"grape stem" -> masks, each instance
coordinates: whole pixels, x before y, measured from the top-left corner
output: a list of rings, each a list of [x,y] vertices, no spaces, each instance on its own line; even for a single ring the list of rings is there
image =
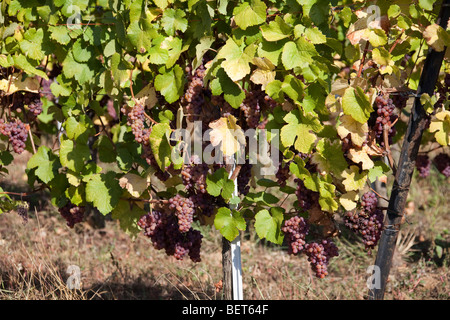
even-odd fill
[[[381,195],[369,185],[370,190],[375,193],[378,197],[388,202],[389,202],[389,199],[386,198]],[[387,209],[386,207],[385,209]]]
[[[361,60],[357,76],[359,78],[361,76],[363,69],[363,68],[365,61],[368,50],[369,45],[369,41],[366,41],[366,44],[364,50],[363,56]]]
[[[35,153],[36,155],[36,150],[34,141],[31,130],[31,126],[28,130],[28,131],[30,138],[31,143],[34,155]]]
[[[394,177],[395,176],[397,171],[395,163],[393,158],[392,157],[391,150],[389,144],[388,138],[388,134],[390,127],[391,126],[385,125],[383,132],[384,144],[385,151],[388,158],[389,164],[393,172]]]
[[[130,73],[130,79],[129,77],[130,83],[130,90],[133,101],[137,104],[142,107],[142,106],[137,100],[135,97],[133,89],[133,81],[132,79],[133,69]],[[153,123],[156,124],[158,124],[158,122],[153,119],[144,111],[144,116]],[[143,108],[144,110],[146,109],[144,108]]]
[[[234,181],[238,175],[242,167],[242,165],[237,165],[232,174],[230,178],[230,180]]]

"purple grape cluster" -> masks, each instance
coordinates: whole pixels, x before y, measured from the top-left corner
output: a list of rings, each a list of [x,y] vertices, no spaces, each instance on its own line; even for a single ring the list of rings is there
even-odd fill
[[[218,206],[217,200],[219,200],[215,197],[214,197],[207,193],[197,193],[191,195],[190,198],[193,201],[195,208],[199,209],[199,214],[201,214],[208,217],[211,217],[214,213],[215,208]]]
[[[450,92],[450,75],[448,72],[445,76],[444,80],[444,84],[438,83],[438,87],[437,91],[439,94],[439,98],[437,102],[436,103],[435,108],[442,108],[445,102],[448,101],[448,97],[447,96]]]
[[[429,155],[418,155],[416,159],[416,163],[415,164],[418,171],[420,177],[424,178],[429,176],[431,167],[431,161],[428,156]]]
[[[191,228],[186,232],[180,232],[177,219],[175,215],[167,215],[157,211],[153,211],[142,217],[138,222],[138,224],[144,231],[144,235],[150,238],[155,249],[160,250],[164,249],[167,255],[173,256],[178,260],[182,260],[187,254],[193,262],[201,262],[200,253],[202,238],[200,231]]]
[[[277,183],[282,187],[286,186],[288,180],[290,176],[290,172],[289,165],[291,163],[284,164],[281,160],[280,162],[279,167],[275,175],[277,180]]]
[[[344,217],[345,225],[354,232],[359,234],[362,238],[362,240],[365,245],[366,249],[373,249],[377,244],[380,238],[383,226],[383,222],[384,216],[382,210],[377,207],[377,196],[372,192],[366,192],[361,199],[361,209],[346,213]]]
[[[375,101],[376,105],[375,115],[376,115],[375,123],[372,128],[375,132],[375,134],[377,141],[380,145],[384,146],[384,136],[383,134],[385,125],[391,126],[394,121],[399,117],[394,114],[395,106],[392,99],[387,99],[381,95],[377,96]],[[391,145],[393,136],[396,134],[396,130],[393,126],[389,128],[388,135],[388,141]]]
[[[17,214],[22,218],[23,222],[23,224],[25,224],[27,223],[29,218],[28,215],[28,206],[26,205],[18,205],[16,209]]]
[[[409,96],[407,93],[401,92],[400,93],[391,95],[391,100],[392,98],[393,103],[397,108],[401,110],[405,108],[407,104],[409,97]]]
[[[238,190],[239,194],[246,195],[249,193],[250,188],[249,183],[251,179],[252,175],[252,164],[248,163],[243,164],[241,168],[237,177]]]
[[[295,192],[300,208],[306,211],[312,208],[313,206],[314,205],[318,203],[319,199],[319,193],[310,190],[305,187],[303,181],[300,179],[295,179],[294,181],[297,185],[296,191]]]
[[[194,202],[189,198],[185,198],[178,194],[177,195],[169,199],[169,207],[174,213],[177,218],[179,227],[179,231],[183,233],[188,232],[191,227],[193,221],[195,210]]]
[[[8,122],[4,122],[4,120],[0,118],[0,134],[4,135],[8,137],[11,144],[15,153],[20,154],[25,150],[27,138],[28,138],[28,132],[30,128],[28,124],[24,124],[20,119],[15,119],[15,121]]]
[[[62,217],[67,221],[67,225],[71,228],[73,228],[75,224],[80,222],[83,221],[85,211],[85,207],[83,207],[77,206],[71,203],[69,203],[65,205],[65,206],[58,209]]]
[[[136,142],[140,143],[144,145],[149,145],[149,137],[151,132],[151,128],[145,128],[145,111],[144,106],[140,104],[137,104],[133,107],[125,106],[121,108],[122,113],[124,113],[127,117],[127,125],[130,126],[135,137]]]
[[[306,236],[309,231],[309,226],[303,217],[296,216],[284,221],[281,231],[285,234],[285,238],[287,242],[288,246],[288,253],[292,255],[296,255],[302,252],[305,248],[306,240]]]
[[[261,115],[261,97],[263,100],[265,95],[263,91],[250,91],[246,93],[246,96],[240,106],[240,108],[244,115],[247,124],[249,128],[254,128],[258,127],[260,121]]]
[[[331,258],[335,257],[339,255],[338,250],[334,242],[328,239],[324,239],[320,242],[316,242],[306,243],[304,252],[307,256],[310,263],[312,269],[317,277],[322,279],[328,275],[327,267]]]
[[[435,157],[433,161],[434,164],[438,171],[446,177],[449,177],[450,175],[450,157],[448,154],[444,153],[441,153]]]
[[[133,135],[135,136],[135,141],[141,144],[143,149],[142,154],[142,158],[146,160],[147,164],[151,166],[155,169],[155,176],[162,181],[166,181],[171,175],[166,171],[162,171],[157,162],[155,158],[151,149],[149,138],[152,130],[152,128],[145,128],[145,111],[144,106],[137,104],[131,108],[127,106],[123,106],[120,111],[127,116],[127,124],[131,127]]]
[[[204,93],[204,86],[203,79],[205,75],[206,69],[202,63],[192,74],[192,69],[190,66],[186,67],[186,71],[188,75],[188,81],[187,88],[184,95],[182,97],[181,102],[184,107],[184,111],[187,116],[187,120],[192,122],[200,119],[203,110],[203,106],[205,102]]]
[[[195,164],[195,163],[184,165],[181,174],[182,180],[186,190],[191,190],[195,189],[201,193],[206,193],[206,178],[208,174],[209,170],[209,166],[204,163]]]

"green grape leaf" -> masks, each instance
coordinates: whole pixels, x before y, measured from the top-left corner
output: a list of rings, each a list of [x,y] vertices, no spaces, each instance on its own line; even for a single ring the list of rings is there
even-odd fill
[[[214,219],[214,225],[217,230],[219,230],[222,235],[229,241],[233,241],[239,234],[239,230],[244,231],[246,228],[246,223],[240,212],[233,210],[232,212],[229,208],[223,207],[218,209],[217,213]]]
[[[375,164],[374,165],[368,172],[368,180],[372,183],[376,181],[376,179],[382,176],[386,173],[390,171],[390,167],[385,163],[381,161],[377,161],[373,163]]]
[[[93,147],[97,149],[98,151],[98,156],[100,161],[106,163],[111,163],[116,161],[117,154],[115,150],[115,148],[113,144],[107,136],[103,135],[101,135],[95,142]]]
[[[249,55],[247,49],[245,51],[236,44],[232,38],[227,40],[226,44],[222,47],[218,53],[217,59],[225,59],[221,65],[230,78],[234,81],[240,80],[244,77],[250,73],[250,67],[249,63],[253,60],[253,55]]]
[[[36,30],[32,28],[26,31],[24,35],[24,39],[18,43],[21,49],[21,50],[26,56],[32,59],[40,61],[40,60],[44,59],[45,55],[43,51],[42,45],[44,34],[43,28]]]
[[[115,177],[116,174],[112,171],[110,171],[104,174],[95,174],[91,176],[87,182],[86,187],[86,200],[91,203],[104,215],[110,213],[117,205],[122,194],[122,190],[118,182]]]
[[[185,32],[188,26],[188,20],[185,18],[186,14],[180,9],[174,9],[170,8],[164,10],[162,18],[161,23],[164,29],[169,36],[173,36],[177,30]]]
[[[36,168],[35,173],[37,177],[45,183],[50,182],[55,176],[59,167],[61,167],[59,159],[52,153],[51,149],[45,146],[40,146],[36,153],[31,157],[27,164],[27,169],[31,169]]]
[[[436,113],[435,118],[431,122],[429,129],[430,132],[435,132],[435,138],[438,143],[444,146],[450,145],[450,111],[443,111]]]
[[[259,211],[255,216],[255,230],[260,239],[265,239],[276,244],[281,245],[283,241],[284,237],[283,233],[281,231],[281,227],[284,217],[284,209],[280,208],[271,208],[271,212],[265,209]]]
[[[359,122],[363,124],[367,122],[373,109],[368,97],[361,88],[357,87],[357,88],[350,87],[345,90],[344,95],[342,99],[342,107],[345,115],[349,115],[354,119]]]
[[[64,139],[61,143],[60,147],[59,154],[61,165],[66,167],[71,170],[75,172],[80,172],[84,168],[85,162],[90,159],[90,151],[88,146],[83,144],[75,144],[72,140]]]
[[[124,200],[120,200],[117,205],[111,213],[112,219],[120,221],[120,226],[123,231],[127,234],[133,238],[137,237],[137,236],[142,229],[138,226],[138,222],[141,217],[147,213],[135,203],[129,202]]]
[[[219,95],[223,93],[224,94],[224,98],[233,108],[238,109],[243,101],[245,97],[245,93],[227,74],[223,68],[220,68],[217,72],[216,78],[211,81],[210,86],[212,90],[214,95]]]
[[[313,154],[311,159],[312,163],[316,164],[320,172],[327,172],[332,173],[338,176],[348,167],[348,163],[345,159],[341,144],[339,140],[331,141],[328,139],[322,139],[317,143],[316,148],[317,152]]]
[[[268,25],[265,25],[261,26],[261,31],[264,38],[268,41],[276,41],[287,38],[289,37],[292,31],[292,27],[289,26],[280,16],[276,16],[274,21],[270,21]]]
[[[94,131],[92,122],[88,117],[84,115],[80,117],[79,121],[72,117],[67,118],[63,125],[67,135],[69,139],[73,140],[81,144],[86,144],[88,140],[88,137],[92,135]]]
[[[152,151],[155,159],[157,163],[161,170],[165,171],[170,164],[171,152],[171,147],[167,136],[171,131],[170,125],[166,123],[158,123],[152,127],[152,131],[151,131],[149,139]]]
[[[343,172],[342,175],[343,180],[342,183],[344,186],[346,191],[354,191],[361,190],[364,186],[366,182],[367,178],[367,171],[359,172],[359,168],[357,166],[353,165],[352,165]]]
[[[29,74],[33,74],[41,77],[47,80],[48,80],[48,77],[46,73],[41,70],[35,68],[27,59],[24,55],[15,55],[13,59],[14,59],[14,66],[23,71]]]
[[[284,121],[288,124],[282,127],[280,135],[281,141],[284,147],[294,146],[297,151],[304,153],[309,153],[314,146],[315,142],[317,138],[315,134],[310,131],[318,132],[323,129],[318,120],[311,117],[306,117],[297,110],[293,110],[284,117]]]
[[[206,189],[209,194],[216,197],[221,196],[226,200],[232,199],[232,194],[235,189],[234,181],[230,180],[228,177],[228,172],[223,168],[217,170],[212,174],[208,174],[206,180],[207,185]]]
[[[71,41],[71,36],[70,38],[67,26],[49,26],[48,30],[51,32],[50,38],[58,42],[59,44],[66,45]]]
[[[184,73],[182,69],[179,65],[175,65],[169,72],[162,74],[158,74],[155,79],[155,89],[160,92],[165,98],[168,103],[172,103],[178,100],[183,93],[184,86],[185,80]]]
[[[429,11],[433,10],[433,6],[436,1],[437,0],[419,0],[419,6],[424,9]]]
[[[74,44],[72,48],[73,55],[74,59],[78,62],[87,62],[92,56],[91,45],[88,43],[84,43],[80,37]]]
[[[120,54],[116,52],[111,57],[111,70],[110,70],[112,78],[116,85],[120,87],[124,87],[129,79],[132,71],[131,69],[132,67],[129,63],[122,58],[121,54]]]
[[[251,26],[260,25],[266,21],[266,13],[267,7],[263,1],[257,0],[252,0],[249,2],[244,2],[234,8],[233,13],[235,22],[237,26],[244,30]]]

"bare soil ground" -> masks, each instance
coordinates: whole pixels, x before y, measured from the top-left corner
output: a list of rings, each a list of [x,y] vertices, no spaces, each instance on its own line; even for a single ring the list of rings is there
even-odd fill
[[[223,299],[220,284],[222,278],[221,255],[221,236],[217,231],[208,227],[203,227],[202,262],[178,261],[153,248],[150,241],[142,235],[133,240],[121,230],[116,221],[107,220],[104,228],[95,228],[89,220],[69,230],[64,220],[48,202],[44,193],[27,198],[31,203],[29,223],[24,224],[22,218],[13,212],[0,215],[0,299],[153,299],[157,300],[178,299]],[[369,256],[356,237],[341,226],[342,233],[337,242],[341,255],[332,260],[329,267],[329,276],[321,281],[313,276],[306,258],[289,256],[284,247],[276,246],[259,241],[252,227],[243,234],[242,245],[244,299],[301,300],[334,300],[365,299],[367,295],[367,267],[374,263],[376,251]],[[401,236],[386,294],[384,299],[413,300],[436,299],[445,300],[450,298],[449,274],[450,218],[448,181],[433,171],[429,179],[414,179],[407,214],[407,221],[402,227]],[[10,168],[11,176],[0,184],[6,191],[27,191],[26,178],[21,170],[27,161],[25,157],[15,162],[15,167]],[[68,271],[79,269],[81,282],[79,290],[70,290],[66,284],[71,275]]]

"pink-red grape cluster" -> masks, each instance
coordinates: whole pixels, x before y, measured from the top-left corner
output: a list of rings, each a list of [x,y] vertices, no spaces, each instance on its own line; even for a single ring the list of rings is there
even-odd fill
[[[62,217],[66,220],[67,224],[70,228],[73,228],[75,224],[80,222],[83,221],[85,211],[85,207],[83,207],[77,206],[71,203],[69,203],[64,206],[58,209]]]
[[[245,98],[240,106],[240,108],[244,115],[247,124],[249,128],[256,128],[260,122],[261,112],[261,97],[263,100],[264,92],[260,91],[248,91]]]
[[[208,174],[209,170],[209,166],[205,163],[201,163],[197,164],[191,163],[192,164],[187,164],[183,166],[181,173],[182,180],[184,185],[186,189],[192,191],[195,189],[200,193],[206,193],[206,178]]]
[[[190,197],[192,200],[195,206],[195,208],[199,209],[199,214],[201,214],[208,217],[211,217],[214,213],[215,208],[218,206],[218,198],[214,197],[207,193],[195,193],[197,194],[192,194]]]
[[[304,210],[306,211],[310,209],[314,205],[318,203],[319,199],[319,193],[317,192],[312,191],[306,188],[302,180],[300,179],[295,179],[294,181],[297,185],[297,187],[295,193],[297,197],[299,207]]]
[[[28,215],[28,206],[24,205],[18,205],[16,209],[17,214],[22,218],[23,222],[23,224],[25,224],[27,223],[29,218]]]
[[[182,97],[181,102],[184,107],[184,111],[187,116],[188,121],[200,120],[205,100],[204,95],[204,86],[203,79],[205,75],[206,69],[202,63],[192,74],[192,69],[190,66],[186,67],[186,71],[188,75],[188,84],[185,93]]]
[[[416,163],[415,164],[418,171],[420,177],[424,178],[429,176],[431,167],[431,161],[428,155],[418,155],[416,159]]]
[[[438,171],[446,177],[449,177],[450,175],[450,157],[448,154],[444,153],[441,153],[435,157],[433,161],[434,164]]]
[[[292,255],[296,255],[302,252],[305,248],[306,241],[306,237],[309,231],[309,226],[303,217],[296,216],[284,221],[283,225],[281,229],[285,236],[286,241],[288,245],[288,253]]]
[[[28,138],[28,132],[30,128],[28,124],[24,124],[20,119],[15,119],[15,121],[7,122],[0,118],[0,134],[7,136],[12,146],[15,153],[20,154],[25,150],[27,138]]]
[[[374,126],[372,128],[375,132],[375,134],[377,141],[380,145],[384,145],[384,130],[385,126],[389,126],[388,133],[388,143],[391,144],[393,136],[396,134],[396,129],[392,126],[391,126],[398,117],[398,116],[394,114],[395,106],[392,99],[387,99],[381,95],[377,96],[375,101],[376,105],[375,115],[376,117]]]
[[[238,193],[244,195],[244,196],[248,194],[250,189],[249,183],[251,179],[252,175],[252,164],[248,163],[243,164],[241,168],[237,177]]]
[[[164,249],[167,255],[173,256],[178,260],[182,260],[187,254],[193,262],[201,262],[200,251],[202,240],[202,236],[200,232],[191,228],[186,232],[180,232],[178,222],[176,216],[171,214],[167,214],[157,211],[152,211],[139,220],[138,224],[144,231],[144,235],[150,238],[155,249],[160,250]]]
[[[177,218],[179,227],[179,231],[183,233],[187,232],[191,227],[194,217],[195,209],[194,202],[189,198],[182,197],[182,196],[178,194],[173,197],[169,199],[169,207],[174,213]]]
[[[438,83],[438,88],[437,92],[439,93],[439,98],[435,106],[435,108],[442,108],[445,102],[449,100],[448,99],[447,95],[450,94],[450,75],[448,72],[445,76],[444,80],[444,84],[442,84]]]
[[[383,222],[384,216],[382,210],[377,207],[377,196],[372,192],[366,192],[361,199],[361,209],[346,213],[344,217],[345,225],[354,232],[359,234],[362,238],[362,240],[365,245],[366,249],[373,249],[377,244],[380,238],[383,226]]]
[[[328,274],[327,269],[330,259],[339,255],[338,250],[335,243],[328,239],[324,239],[320,242],[316,242],[306,243],[304,252],[307,256],[310,263],[312,269],[315,273],[316,277],[321,278],[325,278]]]
[[[152,129],[145,128],[145,111],[144,106],[140,104],[136,104],[134,107],[130,107],[126,106],[122,107],[121,110],[127,117],[127,123],[131,128],[137,142],[145,145],[149,145],[149,137]]]

